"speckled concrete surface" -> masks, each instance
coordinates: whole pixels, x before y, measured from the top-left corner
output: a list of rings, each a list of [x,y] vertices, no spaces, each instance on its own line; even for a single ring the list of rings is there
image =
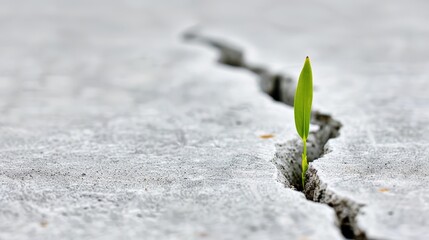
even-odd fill
[[[342,123],[341,136],[330,141],[327,155],[313,163],[311,167],[318,175],[312,179],[341,199],[345,199],[361,207],[356,219],[358,227],[366,233],[366,237],[372,239],[427,239],[429,235],[429,194],[427,184],[429,177],[428,147],[429,141],[429,100],[427,92],[429,88],[429,49],[426,44],[429,40],[428,14],[429,4],[425,1],[384,1],[380,2],[362,1],[356,3],[333,1],[324,2],[308,1],[300,3],[271,6],[262,4],[253,13],[268,9],[263,18],[253,20],[249,11],[226,13],[242,17],[247,20],[228,25],[221,20],[211,24],[212,19],[206,20],[204,29],[215,29],[212,35],[221,36],[244,48],[252,62],[261,63],[273,71],[298,76],[304,55],[312,56],[315,89],[314,108],[329,113]]]
[[[296,138],[291,108],[273,101],[259,90],[255,76],[245,71],[215,64],[215,52],[205,47],[181,42],[180,35],[191,26],[197,26],[242,47],[251,61],[261,63],[270,69],[297,77],[306,54],[312,58],[315,85],[314,108],[329,113],[342,123],[341,136],[329,142],[328,154],[311,164],[314,180],[327,191],[361,206],[356,217],[358,227],[371,239],[426,239],[429,234],[428,150],[429,100],[427,96],[429,53],[428,3],[424,1],[361,1],[352,3],[335,0],[280,3],[273,1],[171,1],[167,4],[156,1],[39,1],[34,3],[19,0],[0,2],[0,192],[0,239],[338,239],[342,239],[332,208],[306,200],[303,194],[284,187],[276,181],[276,168],[270,161],[275,155],[275,143],[283,143]],[[274,138],[262,139],[266,134],[273,134]]]
[[[275,152],[274,142],[294,138],[292,110],[274,103],[259,90],[254,76],[214,65],[215,54],[202,47],[190,46],[180,40],[180,32],[192,22],[181,3],[168,4],[127,2],[49,1],[29,3],[15,2],[1,2],[0,71],[0,183],[0,239],[341,239],[333,210],[324,205],[307,201],[303,194],[286,188],[276,181],[274,165],[270,162]]]

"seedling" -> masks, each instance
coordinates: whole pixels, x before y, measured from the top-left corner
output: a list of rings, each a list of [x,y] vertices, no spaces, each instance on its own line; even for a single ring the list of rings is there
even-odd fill
[[[303,142],[302,163],[302,186],[304,189],[305,179],[305,175],[308,168],[307,155],[307,146],[306,142],[308,137],[309,131],[311,114],[312,102],[313,88],[312,77],[312,73],[310,61],[308,56],[307,56],[302,70],[300,74],[296,91],[294,98],[294,113],[295,123],[296,129]]]

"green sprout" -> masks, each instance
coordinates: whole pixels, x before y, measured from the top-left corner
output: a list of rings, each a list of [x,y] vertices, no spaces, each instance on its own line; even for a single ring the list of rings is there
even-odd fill
[[[309,57],[307,56],[302,70],[300,74],[296,91],[294,98],[294,113],[295,123],[296,129],[303,142],[302,165],[302,186],[304,189],[305,179],[305,175],[308,168],[307,155],[307,146],[306,142],[308,137],[310,124],[312,101],[313,89],[312,76],[312,72]]]

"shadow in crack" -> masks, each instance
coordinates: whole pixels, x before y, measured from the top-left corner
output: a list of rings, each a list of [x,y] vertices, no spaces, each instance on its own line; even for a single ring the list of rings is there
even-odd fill
[[[287,187],[303,192],[308,200],[324,203],[334,209],[339,223],[339,227],[343,235],[347,239],[367,239],[364,231],[357,226],[356,218],[362,206],[351,200],[343,198],[328,190],[326,185],[321,182],[314,168],[309,168],[306,185],[302,187],[301,178],[301,163],[302,143],[298,138],[285,143],[276,145],[276,153],[272,161],[277,169],[277,179]],[[274,100],[283,103],[288,106],[293,107],[294,96],[296,83],[291,77],[272,72],[268,69],[258,65],[246,62],[245,55],[243,51],[238,47],[224,41],[203,35],[194,29],[186,32],[183,36],[185,40],[196,42],[213,47],[220,53],[218,61],[222,64],[250,71],[257,75],[259,83],[260,89]],[[312,116],[311,123],[318,126],[318,130],[310,132],[308,139],[308,160],[311,162],[323,156],[326,152],[326,144],[330,139],[338,137],[342,124],[327,114],[322,113],[318,111],[313,111]]]
[[[262,91],[268,95],[274,100],[285,104],[293,108],[294,95],[296,83],[291,77],[272,72],[264,67],[246,62],[245,55],[241,49],[223,41],[217,39],[206,37],[193,31],[189,31],[184,34],[185,39],[201,43],[217,49],[220,54],[218,61],[222,64],[247,70],[252,72],[258,76],[259,84]],[[301,183],[301,154],[302,144],[297,141],[291,141],[284,144],[279,144],[276,146],[278,151],[273,161],[279,171],[279,180],[287,186],[302,191],[303,187]],[[334,119],[329,115],[313,110],[311,123],[318,126],[318,130],[311,132],[308,138],[308,158],[309,162],[321,157],[324,153],[324,148],[329,139],[337,137],[342,126],[340,122]]]

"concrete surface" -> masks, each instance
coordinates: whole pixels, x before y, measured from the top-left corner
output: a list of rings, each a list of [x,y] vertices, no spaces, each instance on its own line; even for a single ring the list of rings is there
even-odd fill
[[[270,162],[275,153],[274,142],[293,138],[294,128],[292,110],[275,103],[261,92],[253,75],[224,68],[214,64],[215,54],[204,47],[191,46],[181,41],[180,33],[191,21],[174,6],[154,3],[120,3],[101,1],[97,3],[48,1],[23,4],[18,2],[2,2],[1,13],[2,24],[0,40],[1,111],[0,124],[0,239],[341,239],[333,209],[307,200],[303,194],[286,188],[276,181],[274,165]]]
[[[7,239],[291,239],[342,239],[333,208],[306,200],[303,194],[283,187],[276,179],[276,168],[271,162],[276,152],[275,143],[287,143],[296,139],[291,108],[273,101],[258,89],[256,76],[246,71],[214,64],[215,52],[206,47],[180,42],[180,33],[195,24],[243,48],[251,61],[261,63],[271,70],[297,77],[306,54],[312,58],[315,85],[314,108],[329,113],[343,124],[340,137],[330,140],[326,155],[310,164],[310,186],[317,186],[305,193],[310,199],[332,204],[332,198],[346,204],[344,210],[354,209],[355,230],[362,233],[359,237],[371,239],[426,239],[429,235],[428,147],[429,121],[428,75],[429,63],[429,28],[426,1],[361,1],[352,3],[335,0],[280,3],[276,1],[174,1],[167,4],[157,1],[136,2],[76,1],[44,1],[38,2],[2,1],[0,11],[0,170],[0,239]],[[273,134],[275,138],[263,139],[266,134]]]
[[[329,113],[343,124],[340,137],[329,142],[328,154],[311,164],[311,181],[317,182],[323,194],[307,190],[308,198],[332,204],[337,200],[350,204],[350,210],[357,207],[356,226],[368,239],[427,239],[429,235],[429,190],[428,186],[429,104],[428,89],[429,49],[426,44],[429,40],[428,14],[429,4],[424,1],[384,1],[380,2],[362,1],[356,3],[333,1],[323,2],[308,1],[299,3],[280,5],[261,4],[253,10],[235,12],[230,15],[247,19],[233,24],[226,24],[221,20],[213,24],[209,21],[201,24],[207,29],[213,28],[234,42],[242,41],[250,59],[255,62],[263,63],[274,71],[298,76],[304,56],[312,56],[315,88],[314,103],[316,109]],[[264,12],[264,18],[251,18],[259,12]],[[336,200],[328,199],[332,193]]]

